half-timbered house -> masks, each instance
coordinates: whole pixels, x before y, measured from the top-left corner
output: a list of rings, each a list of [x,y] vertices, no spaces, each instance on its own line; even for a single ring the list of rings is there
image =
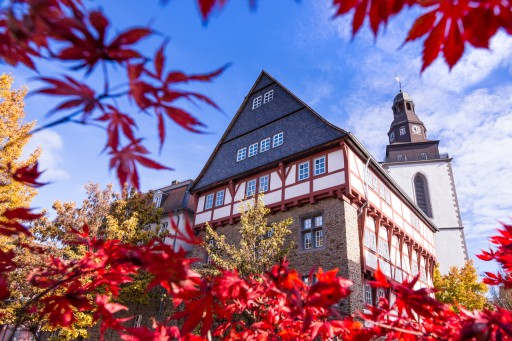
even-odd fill
[[[393,294],[382,289],[374,290],[367,284],[379,265],[389,279],[397,281],[420,274],[418,285],[431,286],[435,261],[434,234],[438,229],[426,215],[397,184],[352,134],[328,122],[268,74],[262,71],[191,188],[195,201],[194,227],[201,231],[207,222],[229,238],[236,241],[240,213],[238,208],[241,202],[263,192],[265,203],[273,212],[270,221],[293,217],[292,237],[297,247],[289,257],[291,265],[307,277],[311,269],[320,266],[325,269],[339,268],[341,276],[348,277],[354,282],[352,295],[343,305],[343,310],[350,312],[361,309],[364,303],[374,304],[381,295],[392,299]],[[205,251],[193,250],[197,257]]]

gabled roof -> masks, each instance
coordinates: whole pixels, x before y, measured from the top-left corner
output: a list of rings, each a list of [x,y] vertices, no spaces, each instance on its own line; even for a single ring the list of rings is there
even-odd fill
[[[345,136],[346,132],[328,122],[286,88],[267,73],[262,71],[224,133],[207,162],[195,181],[191,190],[195,192],[202,191],[242,174],[276,163],[285,158],[314,148]],[[280,146],[237,162],[237,151],[242,148],[247,148],[252,145],[281,132],[284,136],[284,143]],[[273,90],[273,99],[254,109],[252,105],[254,99]]]
[[[162,192],[162,198],[160,206],[163,209],[164,213],[173,212],[179,210],[188,210],[192,212],[194,211],[193,198],[190,194],[189,190],[192,184],[192,180],[191,179],[179,182],[175,181],[172,185],[159,189],[154,193]]]

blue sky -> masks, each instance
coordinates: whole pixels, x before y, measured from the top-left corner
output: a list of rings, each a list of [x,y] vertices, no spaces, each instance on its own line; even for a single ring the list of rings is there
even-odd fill
[[[152,27],[170,38],[167,48],[167,67],[190,72],[207,72],[230,62],[230,69],[210,84],[192,85],[193,89],[208,95],[219,104],[223,112],[204,107],[189,107],[208,127],[208,134],[193,134],[168,123],[168,137],[162,152],[158,154],[155,123],[144,117],[138,131],[146,138],[158,161],[174,168],[174,172],[141,170],[143,190],[162,187],[174,180],[193,178],[197,175],[258,75],[263,68],[331,122],[354,133],[379,161],[383,158],[387,141],[386,134],[392,119],[391,105],[398,88],[394,77],[401,76],[403,88],[414,98],[417,112],[427,127],[429,139],[440,139],[442,152],[448,152],[453,158],[454,173],[470,255],[487,246],[487,238],[498,225],[498,220],[506,220],[512,215],[512,159],[509,154],[512,149],[512,39],[500,33],[492,42],[490,50],[469,50],[452,72],[439,60],[421,76],[421,42],[400,47],[415,16],[410,10],[393,21],[376,41],[366,27],[351,41],[349,18],[333,19],[329,1],[261,1],[255,11],[250,11],[245,1],[231,1],[222,13],[213,16],[207,25],[203,25],[194,1],[171,1],[165,6],[160,6],[158,1],[133,1],[99,3],[119,30],[139,24],[151,23]],[[101,183],[116,182],[114,174],[108,171],[108,157],[101,154],[105,138],[103,132],[96,128],[67,125],[44,131],[34,136],[30,148],[43,145],[42,166],[47,169],[45,176],[52,184],[43,188],[33,204],[40,207],[50,207],[54,200],[81,201],[84,195],[83,185],[88,181]],[[41,124],[49,121],[43,115],[58,102],[46,97],[33,96],[27,99],[27,115]],[[31,72],[23,68],[3,68],[15,75],[17,85],[27,84],[31,90],[39,87]],[[46,74],[60,74],[70,71],[50,64],[39,64],[40,69]],[[141,45],[151,51],[163,41],[157,36]],[[113,73],[113,81],[121,81],[123,76]],[[480,270],[493,268],[478,262]]]

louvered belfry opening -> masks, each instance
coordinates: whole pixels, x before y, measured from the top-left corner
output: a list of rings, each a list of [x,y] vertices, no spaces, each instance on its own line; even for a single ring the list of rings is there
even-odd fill
[[[418,206],[427,216],[432,217],[431,207],[429,199],[428,186],[427,182],[425,178],[422,174],[417,174],[414,179],[414,185],[416,197],[416,202]]]

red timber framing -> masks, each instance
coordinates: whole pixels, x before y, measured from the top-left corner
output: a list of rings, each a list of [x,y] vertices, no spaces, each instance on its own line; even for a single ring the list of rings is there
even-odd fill
[[[238,179],[230,179],[223,184],[218,184],[213,188],[197,194],[195,229],[203,229],[207,221],[215,227],[236,223],[241,218],[236,208],[239,202],[245,200],[246,183],[251,180],[256,180],[256,196],[259,191],[259,179],[263,176],[269,176],[269,190],[265,192],[265,198],[272,197],[276,200],[267,205],[273,212],[286,211],[293,207],[313,204],[320,200],[328,198],[337,198],[345,201],[355,207],[359,213],[358,220],[362,266],[365,277],[371,277],[376,269],[368,265],[365,254],[366,251],[373,253],[377,259],[390,264],[390,279],[394,281],[398,270],[404,277],[407,273],[412,277],[413,249],[418,252],[416,261],[419,271],[426,271],[430,282],[433,277],[433,270],[436,263],[433,234],[437,229],[399,188],[390,177],[373,159],[368,161],[371,157],[358,143],[352,135],[348,135],[335,146],[327,147],[323,150],[290,160],[284,160],[273,166]],[[210,194],[214,194],[223,189],[228,193],[230,200],[226,200],[222,206],[214,206],[210,209],[204,210],[204,198]],[[364,245],[367,217],[371,217],[375,223],[376,250],[372,251]],[[379,185],[384,187],[389,193],[383,197],[379,189],[368,186],[369,176],[365,178],[367,160],[370,175],[377,178]],[[314,175],[314,160],[325,155],[325,174]],[[298,177],[298,164],[309,162],[309,178],[301,180]],[[387,242],[388,260],[379,255],[379,246],[380,242]],[[226,215],[214,218],[214,211],[225,208]],[[408,270],[404,265],[404,247],[408,247]],[[418,220],[418,228],[413,228],[411,218],[414,214]],[[321,189],[315,190],[315,181],[320,182],[325,181]],[[398,245],[393,245],[393,236],[396,236]],[[426,260],[422,268],[422,258]],[[382,240],[380,231],[384,231]],[[334,179],[337,183],[331,183]]]
[[[207,221],[213,228],[239,222],[240,216],[236,209],[238,202],[246,200],[245,196],[241,196],[240,200],[235,199],[240,196],[241,191],[245,191],[247,181],[256,180],[255,196],[259,194],[259,179],[263,176],[269,176],[269,190],[264,192],[266,198],[278,194],[281,199],[267,205],[273,212],[286,211],[293,207],[298,207],[309,204],[313,204],[320,200],[328,198],[337,198],[342,199],[346,191],[345,186],[346,160],[344,148],[340,145],[288,162],[280,162],[276,167],[264,170],[238,180],[230,179],[227,184],[219,185],[212,189],[196,195],[203,200],[197,199],[195,229],[203,229]],[[230,200],[225,200],[224,204],[219,206],[214,205],[208,209],[204,209],[204,199],[211,194],[215,196],[217,192],[225,189],[230,195]],[[298,181],[298,164],[309,163],[309,177]],[[325,172],[315,176],[315,160],[325,156]],[[214,211],[229,207],[229,214],[214,220]],[[198,223],[197,217],[205,214],[209,215]],[[297,188],[304,185],[307,190],[301,191]],[[315,189],[315,185],[322,184],[320,189]],[[278,179],[278,184],[273,183]]]

